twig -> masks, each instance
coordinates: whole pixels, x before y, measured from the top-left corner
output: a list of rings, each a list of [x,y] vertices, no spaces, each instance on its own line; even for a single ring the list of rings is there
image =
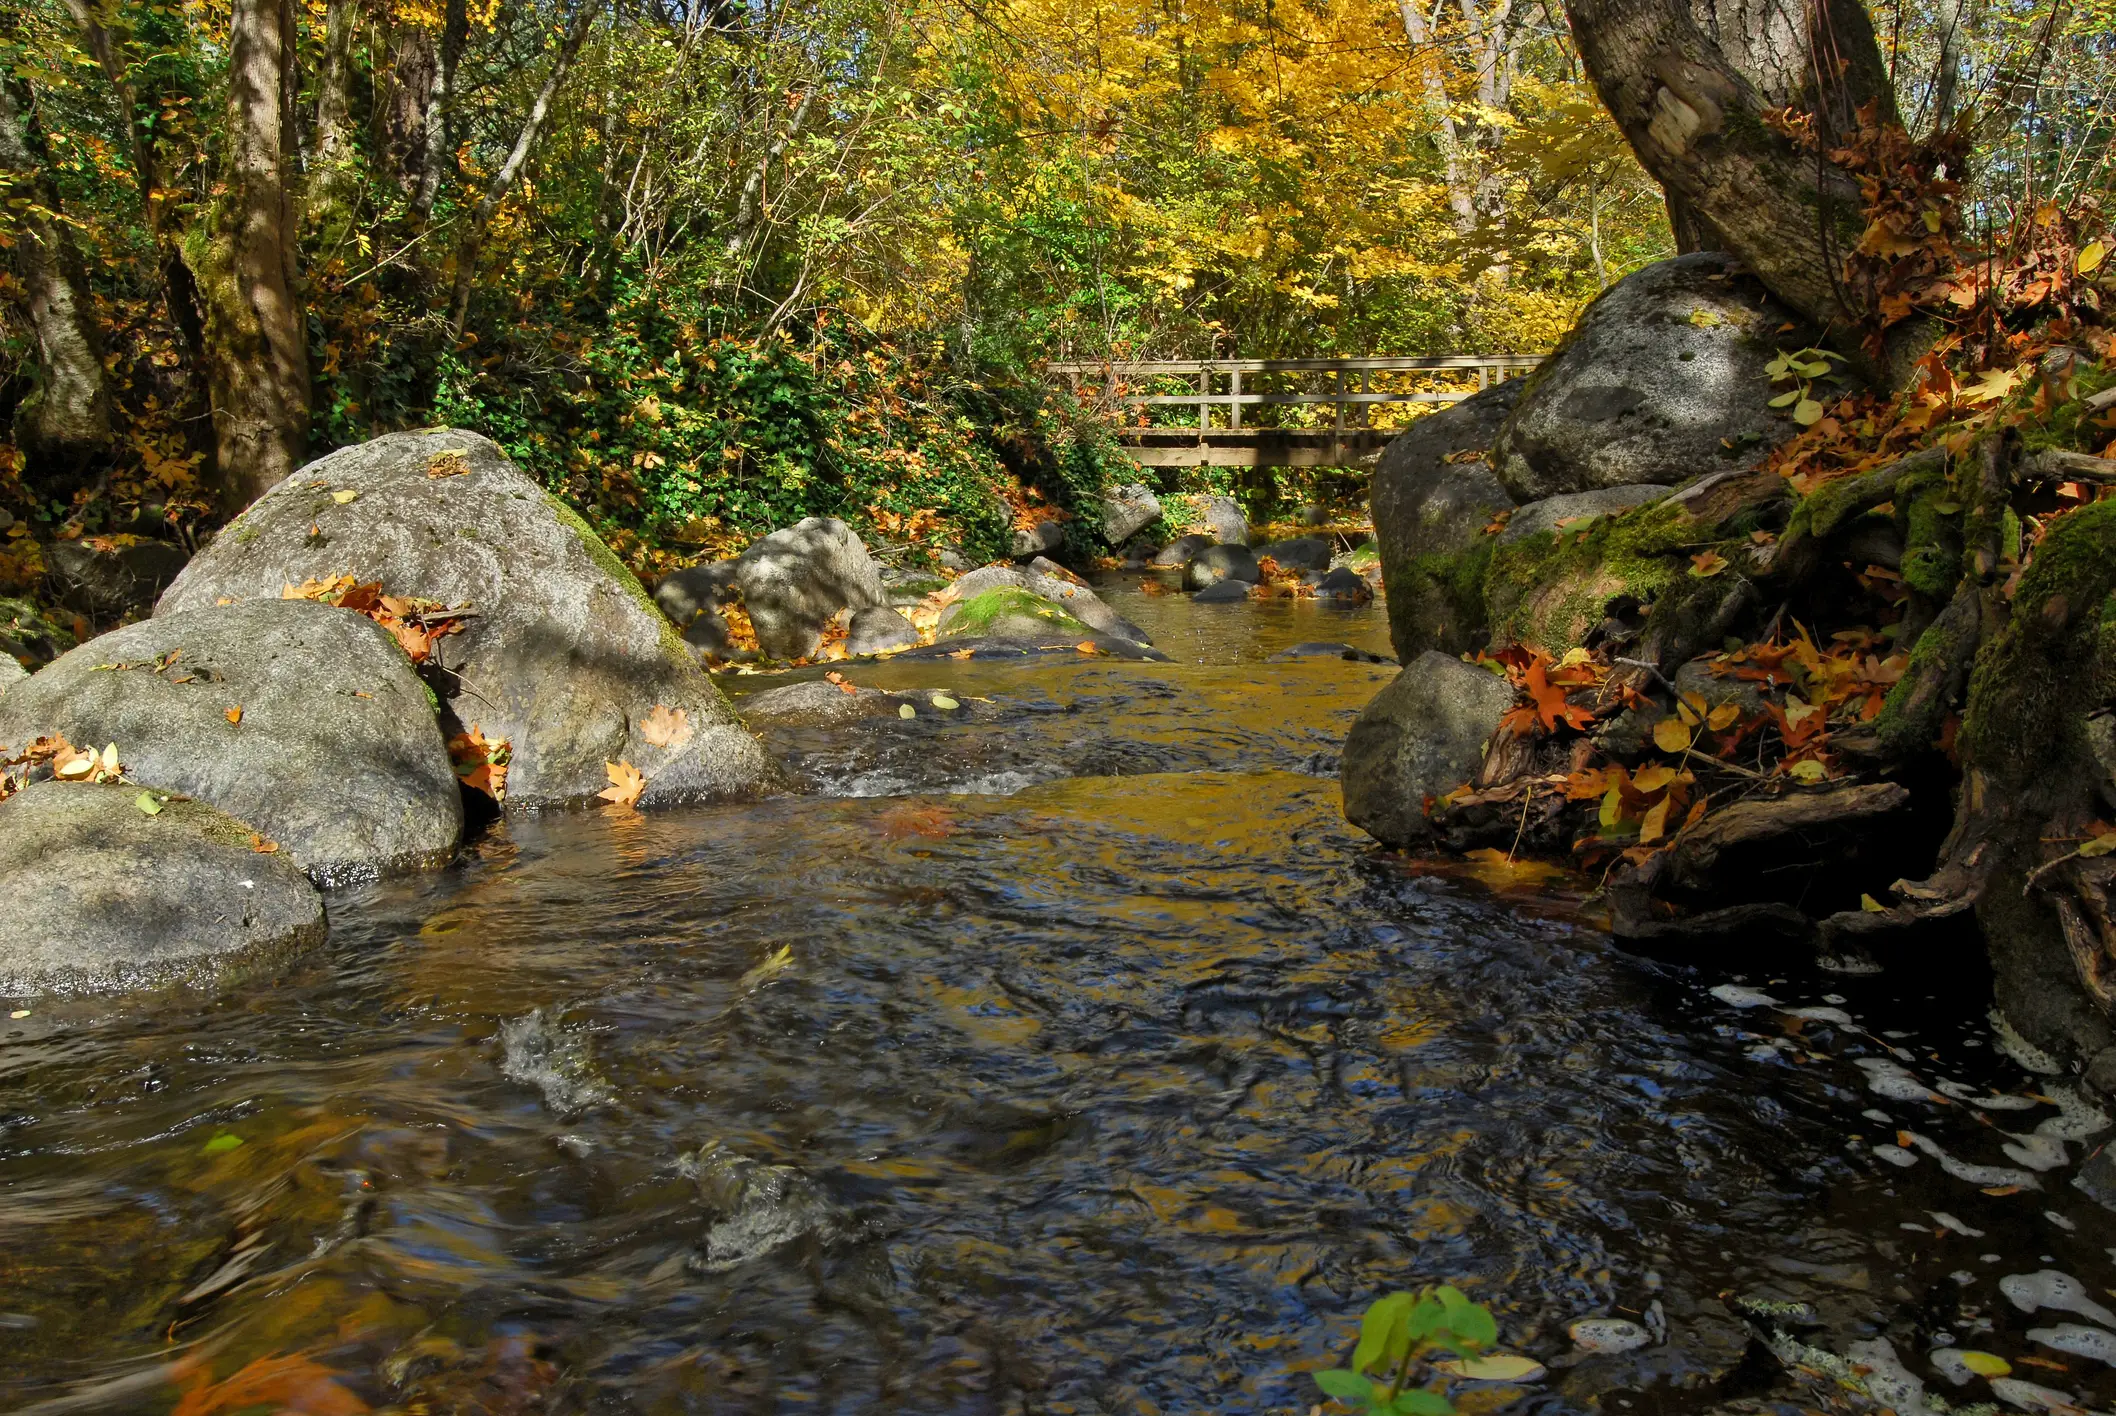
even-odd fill
[[[1656,665],[1650,661],[1624,657],[1614,657],[1612,662],[1644,669],[1670,693],[1679,699],[1680,695],[1674,684],[1665,677]]]

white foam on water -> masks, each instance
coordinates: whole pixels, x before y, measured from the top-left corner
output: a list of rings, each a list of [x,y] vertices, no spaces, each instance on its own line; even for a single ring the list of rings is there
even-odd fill
[[[2064,1141],[2039,1132],[2029,1135],[2005,1132],[2011,1139],[2001,1145],[2006,1155],[2017,1163],[2037,1171],[2046,1171],[2061,1168],[2068,1163],[2069,1157]]]
[[[539,1008],[522,1017],[503,1021],[500,1030],[503,1053],[500,1071],[510,1080],[540,1088],[550,1109],[562,1116],[572,1116],[612,1099],[613,1094],[593,1067],[591,1051],[585,1037],[556,1028]]]
[[[1966,1237],[1984,1237],[1985,1231],[1971,1227],[1953,1215],[1943,1212],[1928,1212],[1933,1220],[1943,1228]]]
[[[1931,1139],[1913,1132],[1905,1132],[1911,1142],[1918,1150],[1938,1161],[1944,1171],[1955,1178],[1984,1187],[2017,1186],[2024,1189],[2039,1189],[2041,1183],[2031,1171],[1975,1164],[1957,1159]]]
[[[2009,1405],[2032,1412],[2046,1412],[2056,1416],[2071,1416],[2084,1410],[2069,1394],[2016,1378],[2004,1377],[1991,1379],[1990,1388],[1994,1395]]]
[[[2036,1127],[2036,1134],[2059,1140],[2085,1140],[2107,1129],[2111,1123],[2108,1115],[2069,1085],[2055,1084],[2046,1089],[2060,1109],[2060,1116],[2047,1118]]]
[[[2061,1075],[2064,1069],[2055,1058],[2032,1045],[2018,1033],[1997,1009],[1993,1008],[1987,1015],[1999,1046],[2011,1059],[2028,1071],[2044,1075]]]
[[[1910,1151],[1891,1144],[1881,1144],[1872,1147],[1872,1153],[1881,1159],[1900,1168],[1907,1168],[1917,1163],[1917,1156]]]
[[[1901,1416],[1937,1416],[1933,1408],[1926,1403],[1924,1382],[1908,1370],[1898,1357],[1888,1339],[1877,1338],[1869,1341],[1851,1344],[1846,1350],[1847,1356],[1864,1369],[1863,1379],[1869,1394],[1882,1406],[1894,1409]]]
[[[1777,1006],[1779,1000],[1768,994],[1734,984],[1722,984],[1710,990],[1711,996],[1733,1007],[1742,1009],[1761,1007]]]
[[[1976,1375],[1967,1365],[1960,1350],[1950,1346],[1936,1349],[1928,1354],[1929,1361],[1941,1376],[1957,1387],[1967,1385]],[[1957,1277],[1963,1279],[1970,1277],[1965,1274]]]
[[[1568,1326],[1567,1333],[1582,1351],[1593,1353],[1621,1353],[1645,1346],[1651,1339],[1645,1328],[1629,1320],[1608,1318],[1587,1318],[1578,1320]]]
[[[1832,1023],[1844,1026],[1855,1026],[1854,1019],[1842,1010],[1834,1007],[1803,1007],[1786,1010],[1789,1016],[1806,1020]]]
[[[1898,1063],[1885,1058],[1855,1058],[1855,1065],[1867,1074],[1867,1088],[1886,1099],[1902,1101],[1937,1101],[1941,1098]]]
[[[2075,1313],[2105,1327],[2116,1328],[2116,1314],[2092,1299],[2081,1281],[2061,1271],[2047,1269],[2031,1274],[2013,1274],[2002,1277],[1999,1282],[2000,1292],[2023,1312],[2034,1313],[2044,1308]]]
[[[2102,1362],[2107,1365],[2116,1365],[2116,1335],[2102,1329],[2078,1324],[2062,1324],[2054,1327],[2030,1329],[2027,1334],[2029,1340],[2045,1347]]]

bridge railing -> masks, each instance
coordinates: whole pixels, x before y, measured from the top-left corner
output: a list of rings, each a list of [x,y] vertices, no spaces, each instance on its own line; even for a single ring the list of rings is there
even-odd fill
[[[1187,407],[1195,409],[1192,419],[1177,425],[1142,425],[1126,431],[1137,434],[1168,434],[1189,428],[1202,444],[1210,433],[1245,431],[1243,409],[1273,406],[1319,406],[1333,409],[1333,426],[1271,430],[1343,434],[1369,428],[1375,405],[1451,404],[1493,384],[1535,369],[1545,355],[1500,354],[1322,359],[1218,360],[1061,361],[1048,364],[1048,373],[1067,379],[1076,395],[1085,395],[1091,381],[1100,400],[1138,408]],[[1417,375],[1475,378],[1475,386],[1375,389],[1376,374],[1396,376],[1386,382],[1423,382]],[[1133,391],[1140,385],[1175,379],[1187,380],[1195,390],[1178,393]],[[1320,390],[1266,391],[1257,384],[1277,380],[1331,385]],[[1215,428],[1214,410],[1221,410],[1222,422]]]

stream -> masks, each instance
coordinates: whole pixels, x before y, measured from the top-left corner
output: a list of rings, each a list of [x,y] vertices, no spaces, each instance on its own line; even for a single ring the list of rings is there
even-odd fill
[[[329,943],[271,977],[216,997],[54,1002],[0,1024],[0,1409],[48,1412],[520,1412],[1304,1413],[1320,1399],[1309,1373],[1345,1359],[1362,1309],[1389,1290],[1448,1280],[1494,1309],[1504,1344],[1549,1368],[1532,1382],[1462,1388],[1464,1410],[1692,1412],[1795,1392],[1734,1310],[1740,1298],[1791,1304],[1816,1351],[1884,1342],[1933,1393],[1957,1404],[1993,1399],[1981,1377],[1958,1389],[1926,1354],[1957,1347],[2006,1357],[2017,1378],[2105,1409],[2116,1395],[2105,1361],[2030,1338],[2116,1297],[2116,1219],[2072,1184],[2099,1118],[1997,1046],[1974,964],[1939,961],[1914,975],[1755,974],[1620,953],[1596,927],[1584,880],[1386,855],[1341,820],[1334,758],[1349,722],[1394,666],[1274,654],[1305,640],[1388,648],[1382,608],[1194,604],[1123,578],[1101,588],[1173,661],[1137,664],[1081,655],[879,663],[845,671],[858,684],[951,695],[959,708],[766,732],[806,790],[749,805],[515,818],[481,835],[450,870],[333,893]],[[2026,1313],[2000,1280],[2053,1269],[2079,1280],[2073,1311]],[[1567,1326],[1586,1317],[1628,1318],[1654,1340],[1626,1352],[1582,1353]],[[728,676],[735,700],[785,679]]]

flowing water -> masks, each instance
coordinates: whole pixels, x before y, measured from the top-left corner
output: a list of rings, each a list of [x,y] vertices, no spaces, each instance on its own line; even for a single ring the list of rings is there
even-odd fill
[[[1067,657],[883,664],[850,671],[860,683],[952,694],[960,707],[768,733],[809,790],[746,806],[516,819],[480,838],[449,871],[334,894],[329,944],[276,976],[217,997],[42,1005],[0,1025],[0,1408],[48,1411],[1175,1412],[1304,1412],[1318,1399],[1308,1372],[1343,1359],[1360,1310],[1389,1289],[1452,1280],[1495,1309],[1505,1343],[1551,1369],[1528,1384],[1467,1389],[1466,1408],[1688,1412],[1791,1390],[1732,1305],[1775,1298],[1816,1352],[1889,1354],[1949,1401],[1990,1400],[1982,1377],[1957,1390],[1926,1355],[1953,1346],[2006,1356],[2017,1380],[2094,1405],[2116,1400],[2101,1361],[2029,1337],[2111,1318],[2116,1220],[2070,1184],[2098,1119],[1999,1051],[1966,966],[1884,978],[1735,974],[1623,954],[1597,930],[1578,884],[1503,869],[1444,871],[1379,852],[1340,820],[1334,754],[1353,715],[1393,670],[1337,658],[1270,659],[1302,639],[1387,646],[1381,611],[1202,605],[1119,586],[1108,593],[1173,656],[1166,665]],[[1569,1324],[1626,1318],[1652,1340],[1625,1353],[1579,1352]],[[2000,1283],[2072,1305],[2028,1315]]]

